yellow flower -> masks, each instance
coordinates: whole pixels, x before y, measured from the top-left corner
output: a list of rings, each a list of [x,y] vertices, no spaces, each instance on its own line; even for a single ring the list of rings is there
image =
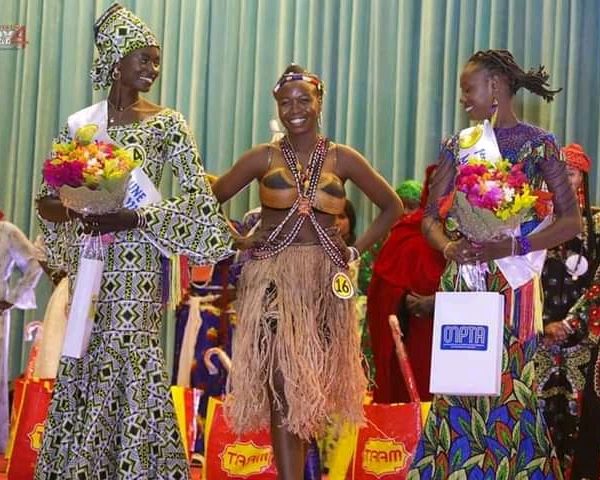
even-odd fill
[[[91,143],[98,130],[98,126],[95,124],[88,124],[79,128],[76,132],[75,137],[82,145],[86,145]]]

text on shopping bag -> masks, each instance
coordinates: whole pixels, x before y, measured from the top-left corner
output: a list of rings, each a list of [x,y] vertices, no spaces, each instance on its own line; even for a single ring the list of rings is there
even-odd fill
[[[273,461],[273,453],[270,445],[256,445],[253,441],[247,442],[236,442],[227,444],[219,455],[222,469],[230,475],[244,477],[264,473],[271,465]]]
[[[371,437],[365,443],[362,466],[365,472],[378,476],[386,475],[400,472],[407,465],[410,454],[407,450],[405,443],[396,439],[376,438]]]
[[[442,325],[441,338],[441,343],[440,348],[443,350],[473,350],[486,351],[488,347],[488,338],[489,328],[484,325],[465,325],[457,324],[455,325]]]

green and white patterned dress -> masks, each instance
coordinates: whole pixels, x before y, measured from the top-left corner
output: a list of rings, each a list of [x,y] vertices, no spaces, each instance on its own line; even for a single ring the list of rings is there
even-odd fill
[[[205,178],[196,145],[184,119],[179,113],[166,109],[143,121],[127,125],[109,127],[108,133],[114,142],[133,150],[143,169],[155,185],[159,185],[165,164],[169,164],[181,187],[181,194],[142,209],[148,222],[143,235],[139,230],[120,231],[105,251],[105,266],[94,326],[87,354],[81,359],[62,357],[35,476],[36,480],[65,479],[185,479],[189,477],[188,467],[174,413],[159,339],[162,314],[162,281],[161,254],[154,244],[171,253],[188,255],[193,262],[213,263],[231,254],[231,239],[223,216]],[[79,221],[59,224],[41,221],[46,245],[50,246],[49,262],[66,265],[72,281],[77,270],[82,226]],[[52,189],[43,184],[39,196],[53,195]],[[66,127],[58,140],[69,141]]]

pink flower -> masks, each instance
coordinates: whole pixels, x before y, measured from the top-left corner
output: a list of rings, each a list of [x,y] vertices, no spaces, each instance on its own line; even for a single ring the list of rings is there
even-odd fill
[[[52,163],[52,159],[48,159],[44,162],[43,169],[43,176],[46,182],[51,186],[55,188],[59,188],[64,185],[68,185],[73,187],[77,187],[81,185],[83,181],[83,172],[85,164],[81,162],[71,162],[59,164]]]

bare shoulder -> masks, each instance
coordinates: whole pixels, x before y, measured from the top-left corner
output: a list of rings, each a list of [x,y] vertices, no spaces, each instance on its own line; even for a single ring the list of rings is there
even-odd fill
[[[349,179],[355,178],[359,175],[367,173],[370,169],[368,162],[362,154],[350,146],[342,144],[335,144],[331,146],[335,150],[337,157],[336,165],[335,169],[337,174],[340,178]]]
[[[365,157],[361,153],[355,149],[347,145],[343,144],[332,144],[332,148],[333,148],[337,151],[337,155],[339,159],[351,161],[366,161]]]
[[[252,172],[252,176],[259,179],[266,173],[269,167],[269,159],[272,154],[273,156],[273,149],[279,149],[272,144],[265,143],[263,144],[259,144],[248,150],[241,155],[236,163],[237,168]]]

